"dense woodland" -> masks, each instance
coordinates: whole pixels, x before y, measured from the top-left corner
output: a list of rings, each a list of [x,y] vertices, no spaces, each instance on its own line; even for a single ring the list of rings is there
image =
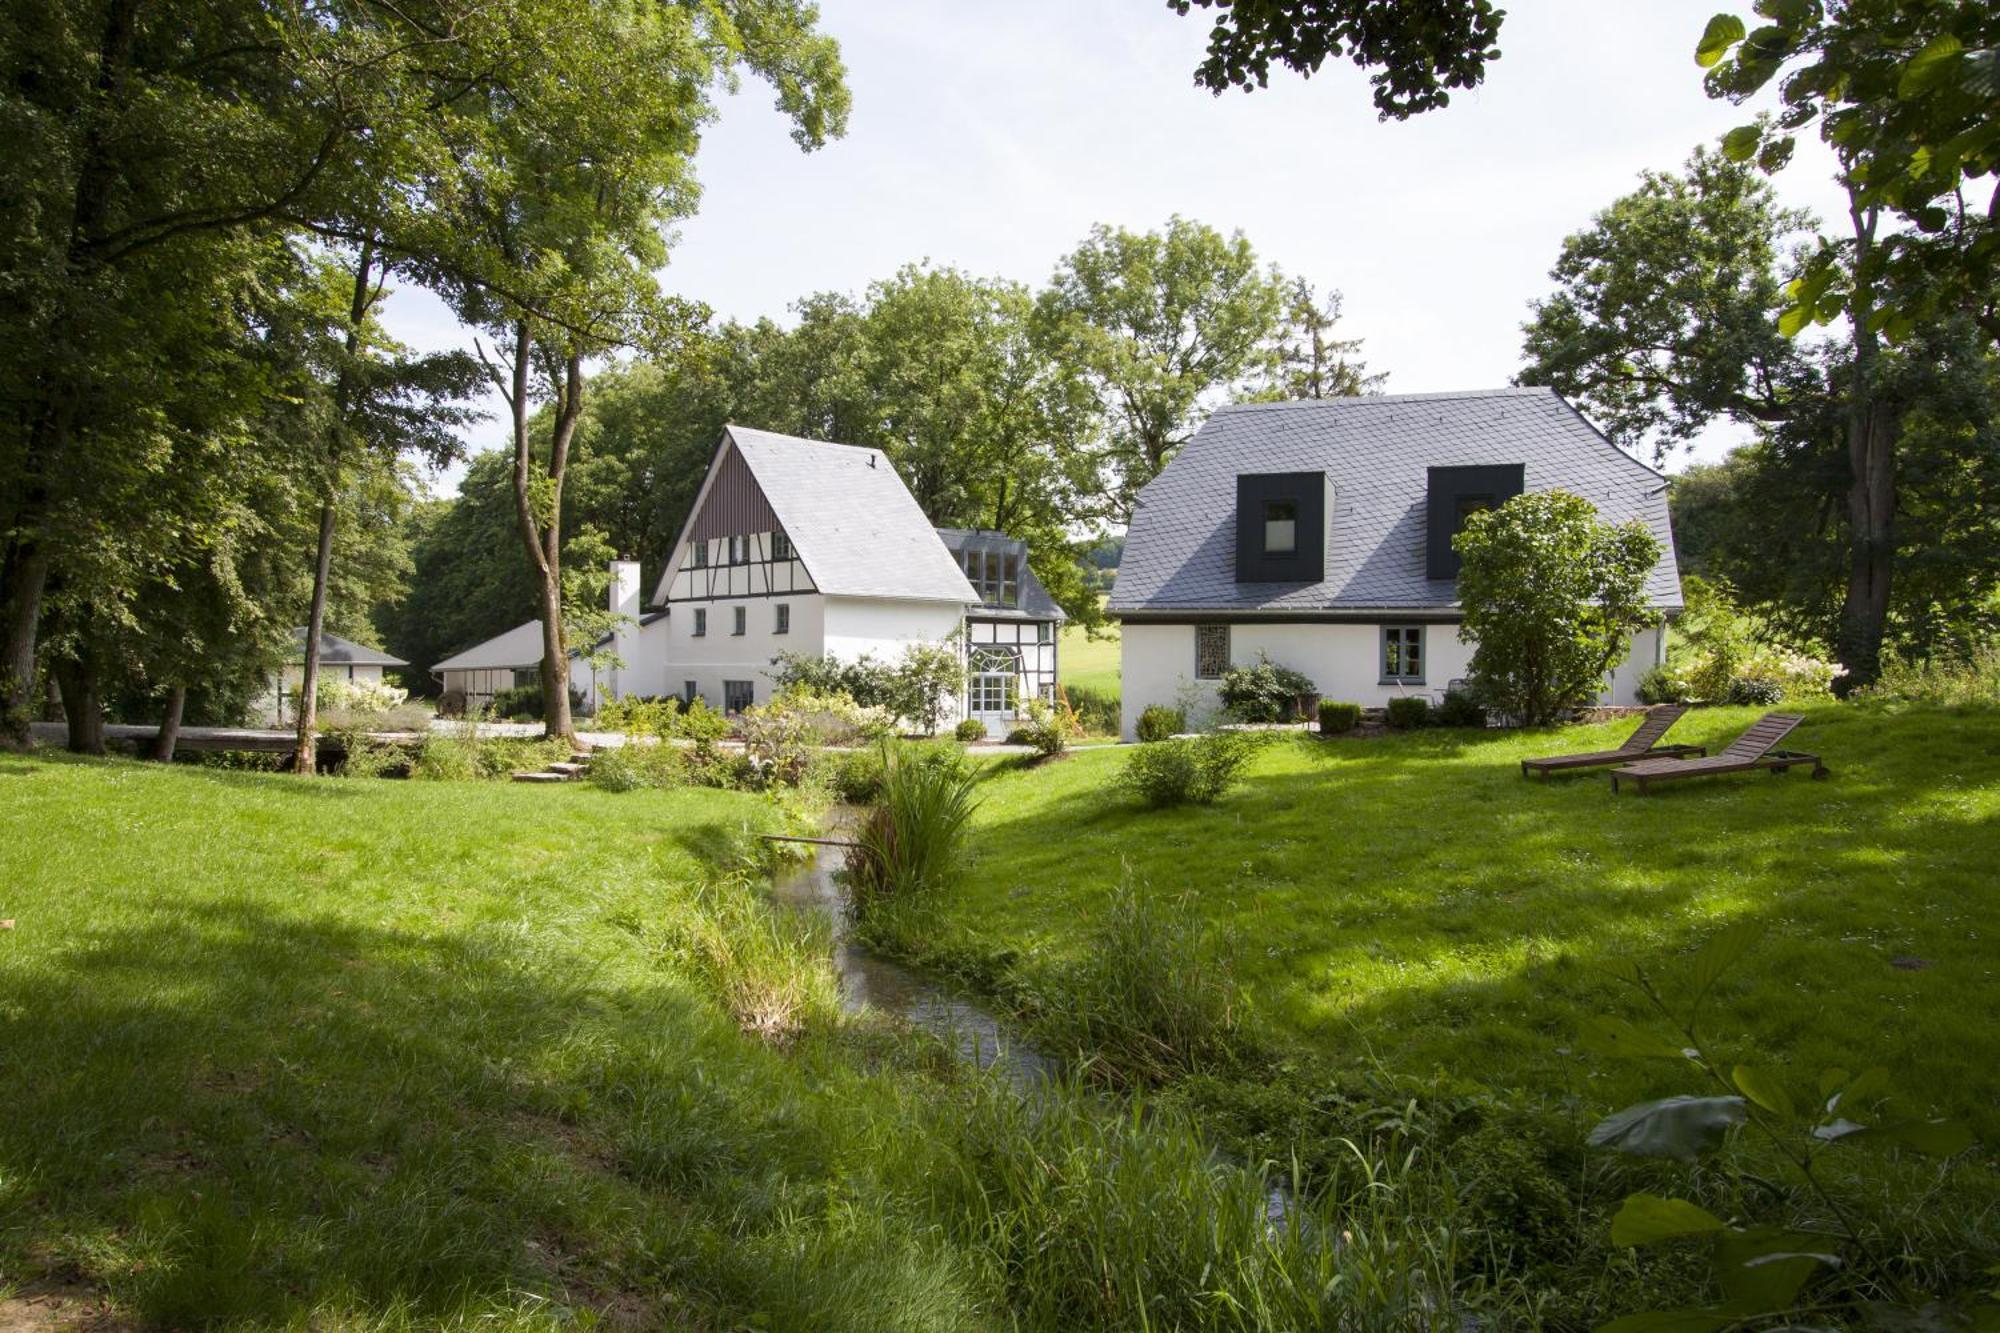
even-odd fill
[[[936,522],[1000,527],[1031,540],[1037,570],[1079,621],[1098,617],[1086,553],[1117,533],[1136,493],[1220,400],[1360,393],[1381,386],[1339,321],[1339,293],[1260,261],[1250,240],[1177,217],[1154,231],[1098,226],[1036,286],[913,264],[859,293],[811,293],[783,317],[728,324],[660,286],[672,221],[697,207],[695,156],[717,92],[744,72],[768,85],[806,151],[844,132],[849,95],[838,50],[803,0],[583,8],[543,0],[205,7],[47,0],[0,19],[0,286],[15,317],[0,325],[0,669],[7,736],[64,700],[74,742],[91,749],[96,718],[229,718],[302,623],[384,643],[420,666],[531,616],[546,623],[544,690],[551,723],[568,727],[564,622],[590,594],[569,549],[661,560],[724,420],[885,448]],[[1721,582],[1795,644],[1824,646],[1863,685],[1894,655],[1964,654],[1989,636],[1996,608],[1995,163],[1996,19],[1981,6],[1911,1],[1863,8],[1778,5],[1764,28],[1719,16],[1695,46],[1710,96],[1740,101],[1776,90],[1778,109],[1645,179],[1553,250],[1552,291],[1528,313],[1521,380],[1556,385],[1623,446],[1661,461],[1717,420],[1750,428],[1753,444],[1684,478],[1674,497],[1685,567]],[[1480,80],[1504,14],[1470,2],[1391,22],[1356,0],[1218,8],[1200,82],[1221,91],[1344,56],[1372,71],[1383,117],[1421,115]],[[1767,183],[1805,131],[1835,147],[1850,215],[1812,220],[1779,208]],[[382,332],[382,304],[411,285],[437,292],[478,336],[478,354],[415,355]],[[457,497],[425,499],[424,470],[462,457],[467,440],[503,446],[473,457]],[[487,385],[506,401],[500,421],[471,421],[466,404]]]

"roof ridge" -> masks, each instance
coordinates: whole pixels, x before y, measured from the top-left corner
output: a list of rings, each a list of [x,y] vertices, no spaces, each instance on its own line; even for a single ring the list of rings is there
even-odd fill
[[[1216,408],[1211,416],[1229,413],[1295,409],[1309,410],[1406,404],[1430,402],[1558,396],[1553,388],[1546,386],[1508,386],[1492,389],[1424,392],[1401,394],[1366,394],[1328,398],[1232,403]]]

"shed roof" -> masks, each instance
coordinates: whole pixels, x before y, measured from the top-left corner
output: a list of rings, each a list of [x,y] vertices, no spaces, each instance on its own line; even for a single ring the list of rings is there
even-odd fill
[[[665,601],[688,534],[695,530],[709,493],[731,451],[740,457],[820,594],[977,604],[978,598],[893,466],[880,450],[818,441],[730,424],[694,508],[656,588],[654,601]]]
[[[375,665],[389,667],[408,666],[407,661],[384,652],[323,631],[320,637],[320,661],[324,664],[355,665]],[[308,634],[308,627],[296,627],[293,632],[295,661],[303,662]]]
[[[542,655],[541,630],[542,622],[536,618],[471,647],[434,665],[431,671],[458,670],[530,669],[539,667]],[[638,617],[635,624],[640,627],[651,625],[666,615],[665,611],[653,611]],[[593,650],[607,646],[615,636],[607,632],[592,645]],[[574,658],[581,655],[581,647],[572,647],[570,655]]]
[[[1615,446],[1552,389],[1536,387],[1458,393],[1391,395],[1223,407],[1140,493],[1108,608],[1113,613],[1176,611],[1292,612],[1445,611],[1456,608],[1456,581],[1427,578],[1425,551],[1427,470],[1432,467],[1523,463],[1528,491],[1565,490],[1587,497],[1608,521],[1643,520],[1661,542],[1665,554],[1649,575],[1646,592],[1656,609],[1677,611],[1683,603],[1669,522],[1666,478]],[[1324,471],[1334,492],[1324,579],[1308,583],[1237,583],[1235,576],[1235,478],[1241,473]]]

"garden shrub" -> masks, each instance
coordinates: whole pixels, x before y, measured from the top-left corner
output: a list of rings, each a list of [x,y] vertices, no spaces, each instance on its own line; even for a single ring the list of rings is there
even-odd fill
[[[1249,666],[1228,668],[1221,679],[1220,695],[1228,712],[1238,720],[1248,723],[1272,723],[1290,720],[1296,715],[1301,697],[1314,694],[1317,688],[1310,679],[1298,671],[1275,664],[1261,653],[1258,662]]]
[[[1694,697],[1691,687],[1686,679],[1671,668],[1663,665],[1651,668],[1640,677],[1637,688],[1638,696],[1641,702],[1650,705],[1685,703]]]
[[[782,653],[772,660],[772,681],[780,692],[802,687],[820,695],[844,695],[864,708],[886,710],[890,717],[906,720],[929,734],[935,734],[950,699],[958,697],[965,685],[965,666],[957,643],[911,643],[896,663],[885,663],[866,653],[849,662],[796,653]]]
[[[1166,808],[1189,804],[1211,804],[1220,799],[1237,780],[1254,751],[1255,741],[1241,732],[1217,732],[1201,736],[1168,739],[1134,748],[1117,780],[1150,808]]]
[[[674,723],[674,736],[695,742],[697,746],[711,746],[730,735],[732,724],[726,716],[710,707],[704,699],[698,698],[679,712]]]
[[[664,739],[677,735],[681,701],[678,697],[629,696],[605,702],[600,709],[595,720],[599,729],[634,736],[651,736]]]
[[[1037,698],[1029,700],[1027,708],[1028,721],[1014,733],[1024,736],[1024,743],[1033,748],[1040,757],[1048,758],[1066,751],[1071,738],[1080,728],[1075,712],[1065,704]]]
[[[1747,676],[1732,680],[1722,701],[1731,705],[1757,705],[1768,706],[1780,703],[1785,697],[1784,688],[1775,681]]]
[[[1148,743],[1163,741],[1186,730],[1186,715],[1181,709],[1163,705],[1150,705],[1142,711],[1136,725],[1137,740]]]
[[[1895,703],[1925,703],[1943,706],[2000,706],[2000,644],[1986,646],[1963,658],[1938,658],[1926,661],[1913,661],[1886,655],[1877,682],[1857,694],[1858,698]]]
[[[957,740],[964,743],[972,743],[985,739],[986,733],[985,725],[976,719],[968,718],[960,720],[952,732]]]
[[[1396,696],[1389,700],[1387,707],[1387,721],[1391,727],[1399,729],[1411,729],[1423,727],[1429,722],[1430,702],[1425,696]]]
[[[647,745],[630,744],[603,748],[593,752],[588,777],[593,784],[608,791],[620,792],[643,789],[659,789],[685,785],[688,779],[687,766],[682,749],[669,744]]]
[[[1487,723],[1487,712],[1472,694],[1461,690],[1447,690],[1433,717],[1437,726],[1450,727],[1483,728]]]
[[[813,724],[804,713],[775,705],[750,708],[741,715],[740,724],[748,764],[746,773],[757,787],[798,786],[807,771],[817,742]]]
[[[377,778],[406,771],[411,763],[409,757],[400,746],[372,740],[367,730],[356,728],[337,733],[343,756],[338,775],[353,778]]]
[[[1340,734],[1353,730],[1359,721],[1362,709],[1358,703],[1321,699],[1318,709],[1318,723],[1321,734]]]
[[[1096,689],[1075,685],[1064,685],[1061,690],[1067,702],[1076,712],[1083,730],[1092,734],[1116,735],[1120,726],[1120,697],[1117,691]]]
[[[384,681],[349,680],[343,677],[322,675],[315,687],[316,714],[339,712],[361,715],[386,714],[401,707],[409,698],[409,691]],[[293,686],[290,691],[293,717],[297,716],[302,698],[302,686]]]

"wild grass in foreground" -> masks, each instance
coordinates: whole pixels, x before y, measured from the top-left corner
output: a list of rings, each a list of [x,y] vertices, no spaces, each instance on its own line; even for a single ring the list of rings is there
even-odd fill
[[[781,815],[760,797],[698,789],[612,793],[467,782],[313,781],[194,768],[36,758],[0,760],[0,912],[18,924],[0,935],[0,1287],[84,1286],[145,1323],[164,1327],[985,1329],[990,1328],[1400,1328],[1450,1322],[1470,1301],[1505,1318],[1519,1293],[1450,1288],[1460,1228],[1405,1203],[1404,1189],[1449,1202],[1421,1157],[1334,1176],[1276,1223],[1258,1174],[1217,1158],[1183,1107],[1109,1103],[1067,1084],[1032,1102],[941,1059],[935,1044],[837,1015],[815,930],[766,906],[743,871]]]

